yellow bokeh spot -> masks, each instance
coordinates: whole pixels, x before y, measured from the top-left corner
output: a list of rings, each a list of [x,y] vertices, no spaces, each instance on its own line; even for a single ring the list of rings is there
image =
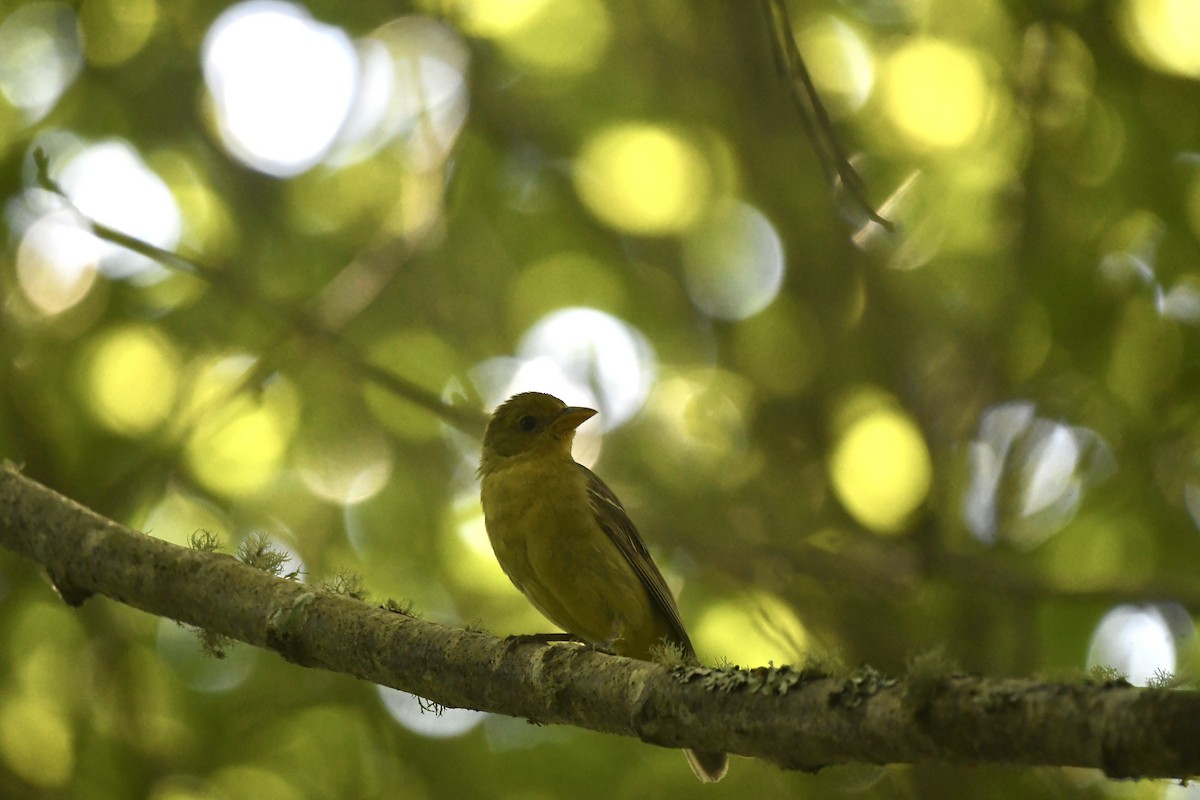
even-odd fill
[[[150,37],[158,20],[159,10],[156,0],[84,0],[79,12],[79,22],[85,47],[86,58],[92,65],[110,67],[125,62],[140,52]]]
[[[753,592],[730,601],[715,604],[707,609],[692,628],[692,638],[703,656],[708,659],[723,658],[746,667],[762,666],[772,661],[776,666],[800,661],[808,647],[809,634],[791,607],[775,596],[762,592]]]
[[[680,232],[690,227],[707,207],[712,190],[712,175],[709,165],[699,151],[681,136],[659,126],[629,123],[607,128],[589,140],[579,156],[575,173],[575,187],[582,201],[597,218],[618,229],[639,235],[666,235]]]
[[[805,60],[809,64],[813,80],[827,100],[841,103],[850,108],[858,108],[866,101],[874,84],[874,59],[862,37],[849,26],[834,16],[827,16],[805,28],[798,37]]]
[[[1140,57],[1155,68],[1187,77],[1200,77],[1200,4],[1195,0],[1125,0],[1123,30],[1125,36]]]
[[[140,436],[160,426],[173,408],[177,394],[180,365],[179,357],[173,344],[154,328],[147,326],[130,326],[108,332],[96,342],[88,352],[83,372],[83,388],[91,413],[99,422],[112,431],[129,436]]]
[[[829,465],[832,484],[843,505],[864,526],[881,533],[898,532],[927,495],[930,488],[932,469],[928,448],[914,422],[904,413],[884,404],[862,414],[842,428],[835,442]]]
[[[917,149],[951,149],[968,144],[982,128],[990,105],[990,90],[984,70],[977,55],[968,49],[940,40],[926,38],[913,41],[895,52],[879,72],[885,76],[882,99],[886,115],[896,129]]]
[[[245,495],[258,491],[274,478],[281,465],[297,421],[300,398],[291,383],[277,376],[255,392],[240,388],[240,383],[251,362],[241,359],[223,359],[203,369],[193,388],[190,411],[198,418],[186,445],[186,459],[193,476],[209,490],[227,496]]]
[[[453,0],[450,5],[455,9],[457,25],[472,35],[493,40],[505,55],[520,67],[550,76],[559,77],[585,73],[593,69],[603,56],[611,36],[612,27],[607,8],[601,0],[573,0],[569,3],[552,0]]]
[[[208,532],[226,547],[234,540],[230,523],[217,506],[197,497],[182,493],[175,489],[170,489],[155,503],[145,511],[144,517],[137,521],[134,527],[156,537],[180,546],[188,546],[191,535],[196,532]]]
[[[475,36],[495,39],[510,35],[529,24],[552,0],[454,0],[451,4],[455,12],[455,22],[466,32]]]
[[[600,0],[571,0],[571,2],[547,2],[525,23],[499,42],[503,50],[517,64],[532,71],[559,77],[582,74],[594,69],[605,53],[611,34],[611,25],[606,8]]]
[[[72,734],[61,712],[55,706],[25,698],[12,697],[0,700],[0,758],[5,762],[7,769],[35,787],[45,790],[61,788],[68,782],[74,769],[75,755]]]

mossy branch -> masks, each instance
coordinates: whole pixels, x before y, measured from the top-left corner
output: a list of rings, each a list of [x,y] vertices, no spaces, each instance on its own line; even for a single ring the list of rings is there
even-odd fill
[[[724,751],[759,758],[784,768],[809,770],[850,762],[1056,765],[1098,768],[1115,777],[1187,777],[1200,771],[1200,693],[1131,687],[1122,680],[1051,683],[942,674],[926,665],[915,679],[897,679],[863,668],[839,677],[796,668],[718,669],[664,665],[611,656],[575,645],[511,644],[482,632],[447,627],[258,570],[231,556],[175,546],[112,522],[6,467],[0,467],[0,545],[42,565],[66,601],[76,606],[96,594],[280,654],[297,665],[327,669],[410,692],[442,706],[462,707],[634,737],[655,745]]]

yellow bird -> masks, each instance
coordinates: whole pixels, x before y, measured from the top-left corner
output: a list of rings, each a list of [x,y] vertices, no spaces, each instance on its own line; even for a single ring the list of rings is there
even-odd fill
[[[557,398],[544,393],[530,392],[515,395],[494,411],[486,430],[479,469],[482,505],[489,538],[501,567],[520,591],[548,619],[576,637],[630,658],[649,659],[651,648],[664,640],[682,648],[688,659],[697,659],[673,596],[617,497],[592,471],[574,461],[571,452],[576,427],[597,413],[594,409],[568,406]],[[726,754],[685,750],[690,766],[703,782],[718,782],[727,770]]]

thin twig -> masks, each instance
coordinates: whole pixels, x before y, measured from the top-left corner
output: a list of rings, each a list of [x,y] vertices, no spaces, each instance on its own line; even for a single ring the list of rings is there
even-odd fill
[[[799,113],[802,127],[813,144],[827,181],[834,187],[840,182],[849,196],[868,218],[888,231],[895,231],[895,225],[876,211],[867,198],[865,183],[853,166],[839,139],[831,119],[820,97],[792,33],[790,18],[784,0],[762,0],[762,5],[772,30],[773,50],[780,74],[788,80],[791,90],[790,94]]]
[[[484,415],[444,403],[439,396],[381,366],[370,362],[356,346],[309,315],[284,304],[272,301],[235,282],[231,275],[219,271],[199,261],[159,247],[105,225],[83,214],[57,182],[49,175],[49,159],[40,146],[34,150],[37,183],[43,189],[56,195],[66,202],[78,217],[82,225],[99,238],[149,259],[172,271],[197,277],[243,306],[269,317],[293,334],[298,334],[328,346],[354,371],[364,379],[434,414],[465,433],[476,436],[481,435],[485,419]]]

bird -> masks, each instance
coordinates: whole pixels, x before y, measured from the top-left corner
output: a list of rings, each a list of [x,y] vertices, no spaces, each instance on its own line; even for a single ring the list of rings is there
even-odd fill
[[[486,427],[478,471],[485,524],[491,545],[503,571],[538,611],[569,634],[602,650],[648,661],[652,649],[664,641],[680,649],[689,662],[699,663],[673,596],[632,521],[614,492],[591,470],[573,460],[572,447],[576,428],[597,413],[594,409],[568,405],[554,395],[526,391],[510,397],[493,412]],[[684,750],[690,765],[699,780],[716,783],[724,776],[728,765],[725,753]]]

